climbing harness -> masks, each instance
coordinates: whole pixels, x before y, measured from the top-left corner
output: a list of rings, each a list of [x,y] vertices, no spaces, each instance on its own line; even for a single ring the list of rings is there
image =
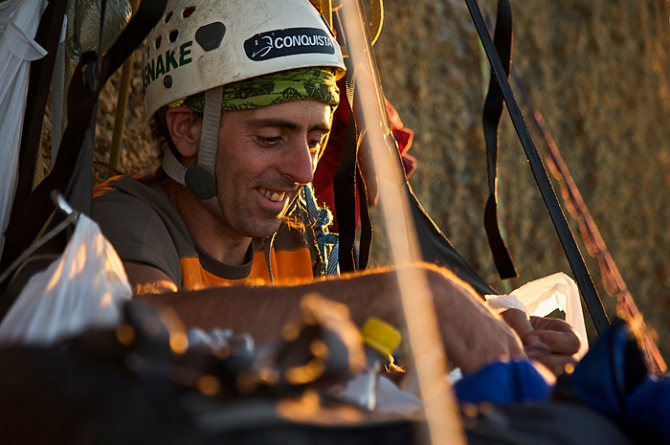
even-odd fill
[[[318,206],[312,185],[311,184],[303,187],[300,201],[306,208],[309,222],[308,223],[315,233],[315,239],[322,261],[324,262],[326,275],[339,275],[339,237],[337,233],[331,233],[328,229],[333,220],[332,212],[326,208]]]

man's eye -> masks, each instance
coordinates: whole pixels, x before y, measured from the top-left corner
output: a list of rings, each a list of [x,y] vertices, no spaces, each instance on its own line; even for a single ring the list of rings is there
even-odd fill
[[[322,144],[322,140],[321,139],[317,140],[308,141],[308,145],[310,149],[310,152],[313,154],[317,153],[320,149]]]
[[[277,145],[281,142],[281,137],[258,137],[259,141],[264,144],[268,146],[272,146]]]

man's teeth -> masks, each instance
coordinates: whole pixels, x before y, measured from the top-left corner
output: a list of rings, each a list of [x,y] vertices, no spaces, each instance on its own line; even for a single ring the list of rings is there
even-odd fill
[[[268,199],[272,201],[277,202],[284,200],[286,193],[284,192],[280,192],[280,193],[260,188],[261,193]]]

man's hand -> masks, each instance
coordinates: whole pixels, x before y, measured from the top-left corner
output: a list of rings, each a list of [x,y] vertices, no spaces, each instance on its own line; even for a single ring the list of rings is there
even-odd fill
[[[567,322],[559,319],[538,317],[530,317],[523,311],[516,309],[509,309],[500,314],[506,323],[515,330],[524,345],[524,349],[529,358],[539,361],[556,374],[561,374],[565,369],[566,365],[574,365],[576,361],[573,355],[578,352],[581,342],[578,336]]]
[[[522,343],[513,330],[497,315],[484,306],[479,298],[470,287],[454,276],[443,270],[439,271],[426,268],[444,346],[449,360],[466,374],[476,371],[489,363],[526,357]]]

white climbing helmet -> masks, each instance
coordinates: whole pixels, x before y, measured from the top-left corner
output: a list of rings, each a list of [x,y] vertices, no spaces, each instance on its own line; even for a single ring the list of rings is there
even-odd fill
[[[262,75],[296,68],[320,66],[336,67],[343,75],[345,67],[340,49],[330,29],[316,8],[307,0],[170,0],[164,15],[147,38],[147,49],[143,72],[145,91],[145,106],[150,117],[163,106],[192,95],[223,85]]]

